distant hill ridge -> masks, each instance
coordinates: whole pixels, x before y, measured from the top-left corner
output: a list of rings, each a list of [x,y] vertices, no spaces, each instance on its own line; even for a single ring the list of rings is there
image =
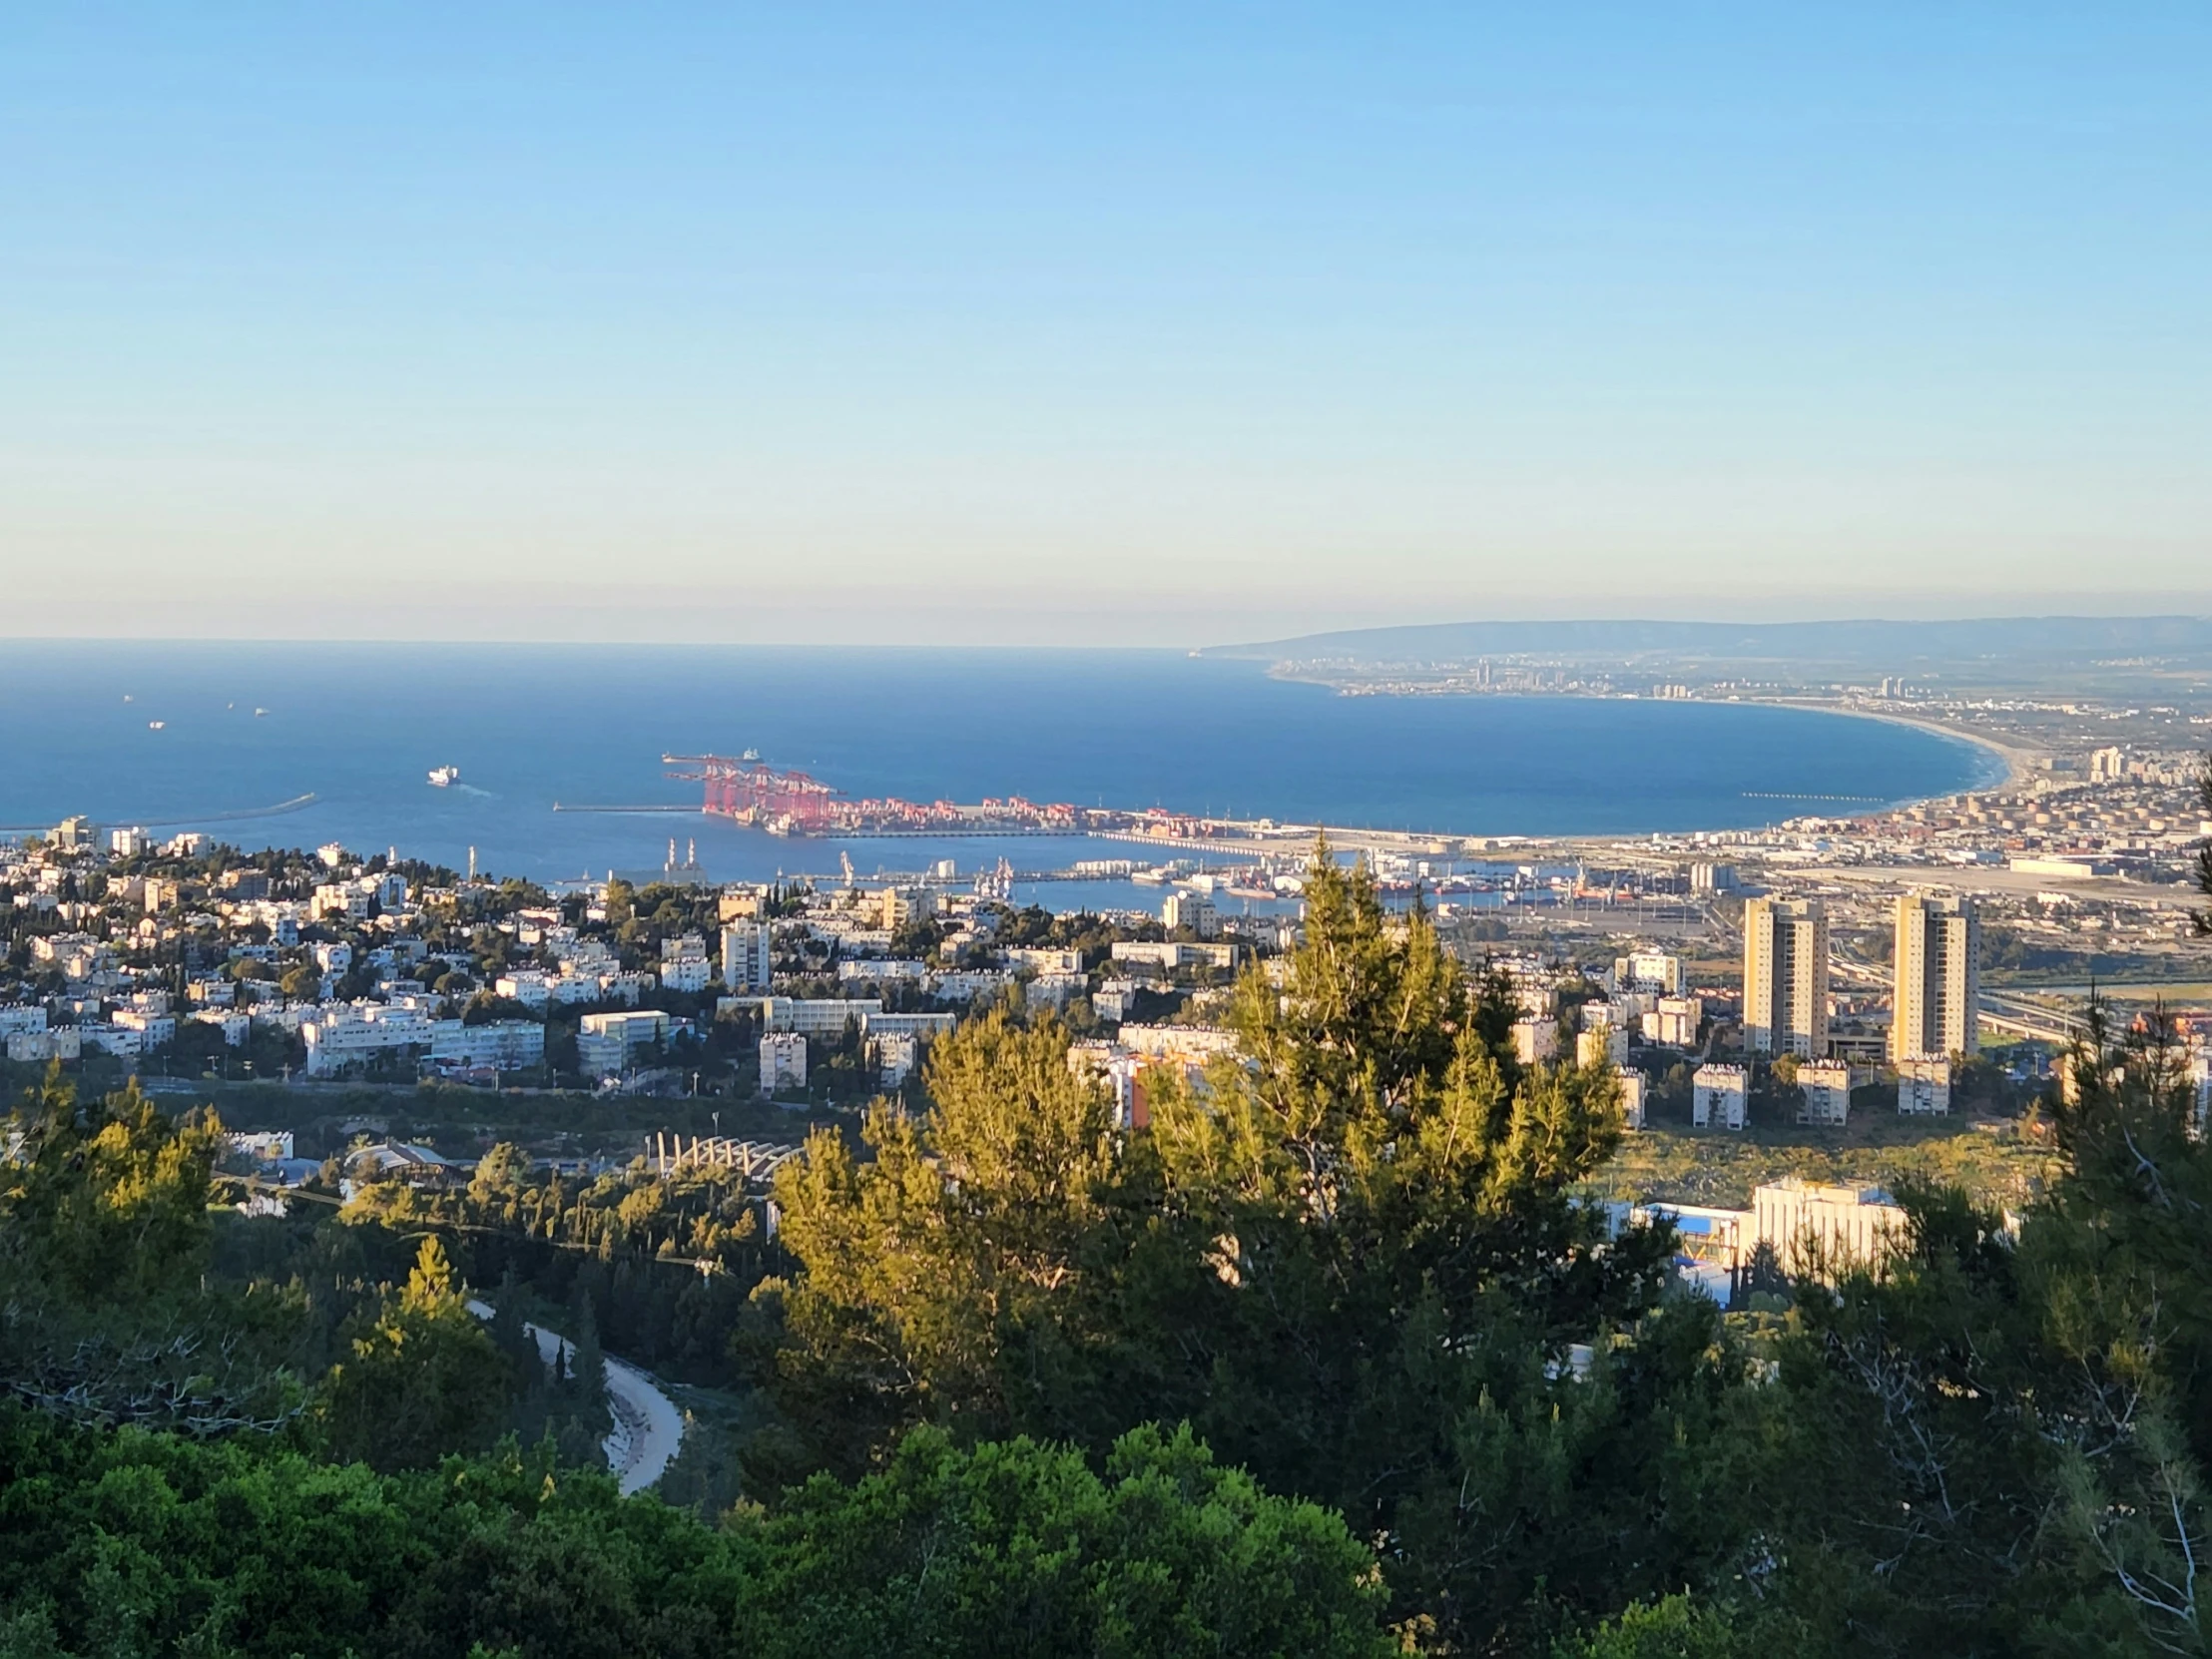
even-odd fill
[[[1619,659],[1645,653],[1751,659],[1799,657],[1808,653],[1881,654],[1904,662],[1919,659],[1958,662],[1979,657],[2151,655],[2164,656],[2212,654],[2212,617],[2052,617],[1915,621],[1871,619],[1769,623],[1742,623],[1652,620],[1462,622],[1335,631],[1266,642],[1208,647],[1202,655],[1223,658],[1314,661],[1409,662],[1534,653],[1571,654]]]

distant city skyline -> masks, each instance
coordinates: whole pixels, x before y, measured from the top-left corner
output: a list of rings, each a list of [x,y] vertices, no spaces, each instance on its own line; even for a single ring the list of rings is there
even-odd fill
[[[1338,628],[1493,617],[1816,618],[2212,612],[2212,347],[2201,296],[2212,289],[2212,13],[2142,3],[2104,8],[1561,8],[1543,12],[1125,8],[1089,17],[1019,8],[303,13],[277,7],[50,11],[18,21],[0,77],[8,255],[0,271],[0,636],[1204,645]]]

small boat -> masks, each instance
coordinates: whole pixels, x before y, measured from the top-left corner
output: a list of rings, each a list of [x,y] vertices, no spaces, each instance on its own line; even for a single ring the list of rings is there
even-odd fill
[[[748,748],[741,754],[741,760],[747,762],[758,762],[762,758],[758,749]]]
[[[153,731],[159,731],[164,730],[166,726],[166,722],[161,720],[154,720],[149,722],[149,729]]]
[[[264,718],[271,712],[264,707],[256,707],[254,714],[256,718]]]
[[[459,768],[448,765],[430,769],[427,775],[427,781],[432,787],[446,788],[458,781],[460,776]]]

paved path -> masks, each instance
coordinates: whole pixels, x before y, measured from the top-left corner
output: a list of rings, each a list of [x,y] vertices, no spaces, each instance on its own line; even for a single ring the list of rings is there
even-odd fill
[[[672,1400],[644,1371],[609,1355],[604,1361],[606,1387],[614,1424],[603,1443],[609,1467],[618,1477],[622,1493],[636,1493],[658,1482],[677,1453],[683,1434],[683,1418]],[[555,1333],[528,1322],[523,1326],[537,1344],[543,1361],[550,1366],[558,1355],[565,1359],[573,1356],[574,1344]],[[466,1306],[478,1319],[490,1321],[495,1309],[480,1300],[470,1299]]]

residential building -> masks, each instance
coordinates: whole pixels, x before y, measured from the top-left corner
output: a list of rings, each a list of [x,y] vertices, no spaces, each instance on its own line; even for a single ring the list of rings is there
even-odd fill
[[[1646,1040],[1667,1046],[1690,1047],[1697,1043],[1704,1016],[1703,999],[1693,994],[1679,997],[1661,998],[1655,1008],[1642,1016],[1642,1029]]]
[[[1615,1074],[1620,1087],[1624,1126],[1630,1130],[1640,1130],[1645,1126],[1646,1094],[1647,1081],[1643,1072],[1625,1065],[1615,1067]]]
[[[66,1026],[45,1030],[22,1030],[8,1033],[5,1040],[7,1059],[17,1063],[44,1063],[55,1059],[75,1061],[81,1057],[82,1041],[78,1028]]]
[[[1628,1036],[1626,1030],[1616,1026],[1602,1024],[1576,1034],[1576,1063],[1579,1068],[1595,1064],[1620,1065],[1626,1062],[1628,1051]]]
[[[1110,980],[1103,983],[1092,995],[1092,1008],[1098,1018],[1107,1022],[1119,1023],[1129,1018],[1135,1009],[1138,987],[1130,980]]]
[[[151,1052],[168,1046],[175,1038],[177,1023],[175,1017],[165,1012],[153,1012],[127,1007],[116,1009],[110,1017],[115,1027],[138,1032],[140,1039],[140,1052]]]
[[[871,1020],[883,1017],[880,998],[798,998],[779,996],[740,995],[718,998],[717,1015],[746,1010],[759,1016],[764,1032],[796,1032],[803,1035],[833,1037],[841,1035],[848,1020],[866,1030]],[[952,1020],[951,1014],[929,1017]]]
[[[1516,1057],[1524,1065],[1547,1063],[1555,1059],[1558,1052],[1558,1025],[1555,1019],[1525,1016],[1515,1022],[1511,1029]]]
[[[740,919],[723,926],[721,940],[722,976],[725,984],[733,993],[753,990],[766,991],[772,986],[772,928],[768,922],[755,919]]]
[[[862,1029],[871,1038],[885,1035],[906,1034],[930,1039],[955,1029],[959,1017],[951,1012],[929,1011],[896,1012],[878,1011],[865,1014],[862,1018]]]
[[[1795,1176],[1755,1189],[1753,1210],[1756,1240],[1772,1249],[1783,1272],[1795,1275],[1876,1263],[1905,1237],[1906,1213],[1885,1190],[1809,1183]]]
[[[1898,1061],[1898,1110],[1904,1115],[1947,1115],[1950,1109],[1952,1070],[1950,1060],[1925,1057]]]
[[[488,1066],[500,1071],[529,1070],[544,1064],[545,1026],[527,1020],[504,1020],[468,1025],[457,1019],[434,1021],[429,1056],[433,1063],[465,1067]]]
[[[1071,997],[1082,994],[1087,988],[1087,977],[1081,973],[1044,972],[1023,983],[1025,1005],[1032,1008],[1042,1006],[1063,1007]]]
[[[542,971],[526,969],[500,976],[494,981],[493,990],[497,996],[514,1001],[534,1011],[542,1012],[552,999],[549,976]],[[596,996],[597,985],[595,981],[592,988]]]
[[[672,1031],[671,1017],[664,1012],[648,1010],[599,1012],[581,1016],[578,1041],[580,1068],[587,1077],[617,1076],[632,1067],[640,1053],[657,1043],[665,1043]]]
[[[1200,965],[1234,969],[1242,947],[1235,941],[1212,943],[1181,941],[1120,941],[1111,945],[1111,958],[1118,962],[1147,963],[1166,968]]]
[[[1900,895],[1896,911],[1894,1012],[1891,1033],[1891,1057],[1899,1062],[1973,1054],[1977,1049],[1979,919],[1972,901],[1953,895],[1917,891]]]
[[[419,1009],[372,1003],[339,1004],[316,1010],[313,1018],[303,1021],[298,1028],[306,1046],[305,1074],[313,1078],[335,1075],[377,1060],[402,1058],[409,1050],[427,1050],[431,1037],[431,1022]]]
[[[0,1007],[0,1038],[22,1034],[43,1034],[48,1028],[48,1013],[42,1005],[26,1005]]]
[[[1010,976],[1001,970],[981,969],[975,970],[938,972],[931,974],[926,983],[929,994],[939,1001],[966,1005],[979,997],[998,995],[1011,981]]]
[[[1079,973],[1083,971],[1082,952],[1078,949],[1051,947],[1009,947],[1004,953],[1009,967],[1019,970],[1025,969],[1040,975]]]
[[[805,1089],[808,1076],[808,1038],[797,1031],[771,1031],[762,1037],[759,1044],[760,1086],[763,1094],[772,1096],[782,1091]]]
[[[661,985],[669,990],[694,994],[704,991],[715,975],[704,938],[696,933],[661,941],[659,978]]]
[[[1679,995],[1683,987],[1683,971],[1680,957],[1669,953],[1654,951],[1639,951],[1614,960],[1614,986],[1615,990],[1646,989],[1665,995]]]
[[[1743,1021],[1746,1047],[1752,1053],[1825,1057],[1828,1044],[1829,976],[1829,930],[1824,908],[1818,900],[1747,899],[1744,912],[1745,976]]]
[[[659,973],[661,986],[671,991],[694,994],[704,991],[713,978],[713,966],[702,953],[696,957],[681,957],[663,960]]]
[[[1741,1066],[1707,1063],[1693,1074],[1693,1126],[1700,1128],[1719,1126],[1731,1131],[1742,1131],[1748,1123],[1748,1075]]]
[[[836,964],[839,984],[867,984],[920,983],[929,976],[930,970],[925,962],[915,959],[893,958],[840,959]]]
[[[1194,891],[1178,891],[1168,895],[1162,906],[1162,922],[1171,931],[1187,927],[1200,939],[1211,939],[1219,934],[1219,919],[1211,897]]]
[[[215,1026],[221,1030],[226,1047],[245,1047],[251,1039],[252,1017],[249,1013],[225,1009],[204,1009],[189,1016],[193,1022]]]
[[[1094,1077],[1106,1087],[1112,1097],[1116,1127],[1127,1129],[1144,1129],[1150,1125],[1143,1075],[1149,1059],[1117,1043],[1099,1040],[1086,1040],[1072,1043],[1067,1054],[1070,1068],[1079,1077]]]
[[[1797,1070],[1797,1082],[1805,1098],[1796,1118],[1799,1123],[1840,1128],[1847,1124],[1851,1103],[1852,1071],[1847,1064],[1835,1061],[1802,1063]]]
[[[920,1039],[913,1033],[891,1032],[871,1036],[868,1040],[869,1052],[878,1072],[879,1087],[885,1090],[895,1090],[901,1086],[915,1069],[920,1054]]]

